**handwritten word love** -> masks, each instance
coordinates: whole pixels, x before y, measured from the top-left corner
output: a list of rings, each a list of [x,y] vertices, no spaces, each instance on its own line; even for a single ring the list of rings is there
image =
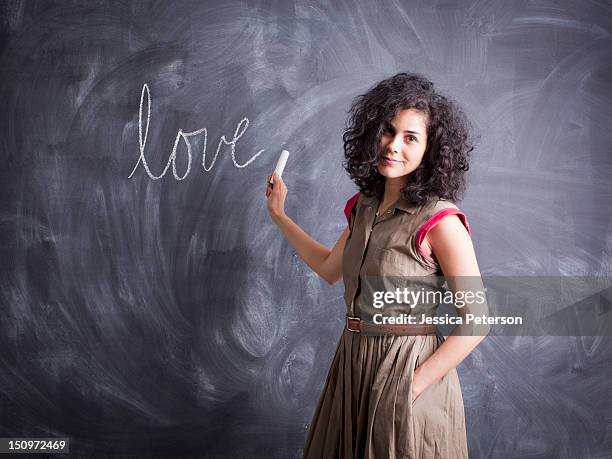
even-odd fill
[[[236,143],[247,130],[249,123],[248,118],[243,118],[237,125],[235,132],[231,141],[227,141],[226,136],[221,136],[217,149],[209,168],[207,168],[206,163],[207,130],[205,127],[191,132],[185,132],[181,129],[178,130],[171,154],[165,167],[162,173],[157,176],[152,173],[147,162],[145,155],[145,149],[151,115],[151,97],[148,85],[145,83],[142,88],[140,101],[138,131],[139,129],[139,139],[140,155],[131,173],[128,178],[132,177],[141,162],[149,177],[154,180],[160,179],[164,176],[171,164],[173,175],[176,180],[184,180],[190,172],[192,161],[192,154],[191,147],[188,138],[204,133],[204,140],[202,152],[202,166],[207,173],[213,168],[222,145],[231,145],[231,155],[234,166],[238,168],[242,168],[247,166],[257,158],[264,150],[259,151],[244,164],[239,164],[236,160],[235,153]],[[181,140],[184,142],[187,148],[187,168],[183,176],[179,176],[176,169],[176,161],[178,145]],[[143,141],[142,128],[142,123],[143,105],[145,93],[147,97],[147,118]]]

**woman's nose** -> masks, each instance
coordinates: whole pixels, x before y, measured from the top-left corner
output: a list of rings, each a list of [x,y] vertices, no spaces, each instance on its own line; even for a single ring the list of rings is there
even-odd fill
[[[392,139],[390,143],[389,144],[390,153],[393,152],[399,152],[401,147],[401,143],[400,140],[402,139],[398,139],[397,137],[393,139]]]

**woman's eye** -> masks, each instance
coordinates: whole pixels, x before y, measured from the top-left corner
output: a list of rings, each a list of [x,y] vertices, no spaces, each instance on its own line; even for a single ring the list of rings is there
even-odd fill
[[[417,137],[411,136],[406,136],[405,139],[409,139],[411,141],[415,141],[415,143],[417,139],[415,138]]]

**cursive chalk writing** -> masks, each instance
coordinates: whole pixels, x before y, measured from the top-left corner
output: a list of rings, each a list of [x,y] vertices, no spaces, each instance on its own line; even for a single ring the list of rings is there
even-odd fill
[[[140,155],[131,173],[127,178],[131,178],[141,163],[149,177],[154,180],[163,178],[171,164],[173,175],[176,180],[184,180],[190,172],[192,161],[192,152],[189,138],[197,135],[204,134],[204,139],[202,153],[202,167],[208,173],[213,167],[219,154],[222,145],[230,145],[232,161],[235,167],[240,168],[246,167],[258,157],[264,150],[260,150],[247,161],[243,164],[239,164],[236,160],[235,150],[237,142],[246,131],[249,125],[249,120],[245,117],[238,124],[231,140],[229,142],[225,136],[221,136],[215,154],[209,167],[206,166],[206,150],[208,133],[206,127],[190,132],[185,132],[181,129],[178,130],[174,143],[173,148],[166,165],[161,174],[157,176],[152,173],[147,162],[145,155],[145,148],[149,129],[151,114],[151,97],[148,85],[145,83],[142,88],[140,102],[138,126]],[[187,167],[185,172],[181,177],[178,173],[176,167],[176,160],[178,147],[181,140],[185,143],[187,150]],[[143,105],[145,93],[147,97],[147,118],[143,136],[142,122],[143,114]]]

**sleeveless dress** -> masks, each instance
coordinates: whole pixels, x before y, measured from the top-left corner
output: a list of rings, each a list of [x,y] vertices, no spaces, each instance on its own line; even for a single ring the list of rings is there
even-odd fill
[[[345,326],[339,341],[309,429],[303,457],[307,459],[356,458],[378,459],[421,458],[468,458],[463,399],[457,372],[454,368],[438,381],[428,387],[411,403],[411,383],[415,369],[443,343],[444,337],[440,335],[368,335],[349,331]],[[414,276],[432,289],[439,288],[444,279],[438,263],[420,250],[420,243],[428,231],[447,215],[457,214],[469,233],[466,216],[451,201],[439,200],[423,205],[415,205],[401,198],[380,216],[376,216],[379,200],[357,192],[347,203],[345,209],[350,232],[343,254],[343,278],[348,316],[355,316],[371,322],[377,310],[363,298],[362,285],[369,275],[386,279],[390,276]],[[425,304],[414,310],[399,307],[391,314],[408,313],[435,316],[437,306]]]

